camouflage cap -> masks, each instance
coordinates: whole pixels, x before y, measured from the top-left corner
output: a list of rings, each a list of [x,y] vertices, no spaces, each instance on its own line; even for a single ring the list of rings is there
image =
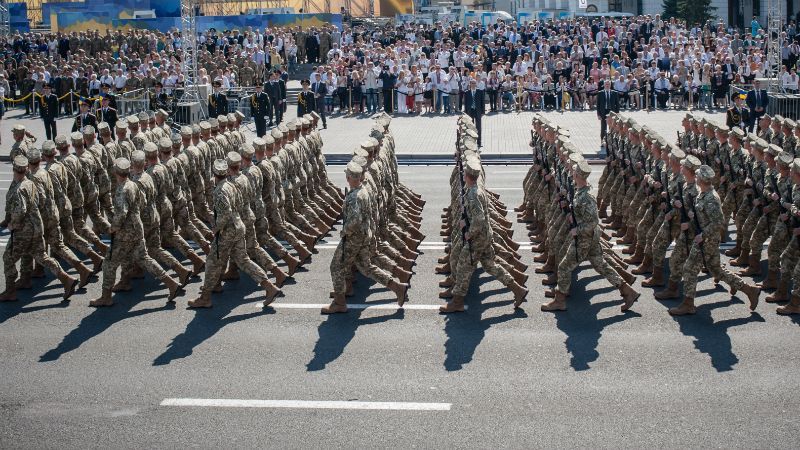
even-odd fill
[[[235,124],[236,120],[236,115],[233,113],[228,113],[227,115],[227,119],[229,124]]]
[[[226,176],[228,173],[228,165],[225,159],[216,159],[213,163],[212,168],[213,174],[217,176]]]
[[[158,150],[158,146],[154,143],[150,142],[146,142],[143,147],[143,150],[145,154],[148,158],[157,154]]]
[[[786,167],[790,166],[793,162],[794,160],[794,156],[790,153],[783,151],[781,151],[776,159],[777,164]]]
[[[209,124],[212,130],[218,130],[220,124],[218,119],[216,118],[210,118],[208,121]]]
[[[115,125],[115,129],[118,130],[127,130],[128,128],[128,121],[123,118],[124,119],[119,119]]]
[[[286,124],[281,124],[276,127],[276,128],[280,130],[284,134],[289,132],[289,130]]]
[[[363,174],[363,169],[361,165],[354,160],[351,160],[347,165],[345,169],[346,175],[352,178],[361,178]]]
[[[54,141],[56,145],[57,146],[61,146],[68,145],[69,141],[67,136],[62,134],[60,134],[55,137]]]
[[[478,153],[479,149],[478,150],[477,142],[473,140],[468,140],[463,143],[463,145],[464,149],[473,152]]]
[[[226,163],[227,163],[229,167],[236,167],[240,165],[242,160],[242,158],[240,154],[235,152],[228,152],[226,156]]]
[[[54,156],[56,153],[56,145],[54,141],[50,140],[47,140],[42,143],[42,154],[49,157],[50,156]]]
[[[575,172],[579,175],[585,179],[589,177],[591,173],[591,167],[586,160],[582,160],[575,165]]]
[[[98,133],[103,134],[109,134],[111,130],[109,124],[106,122],[100,122],[97,127],[97,129]]]
[[[192,134],[192,127],[188,126],[182,126],[180,130],[180,135],[183,136],[191,136]]]
[[[714,171],[710,166],[706,165],[702,165],[696,169],[695,174],[697,180],[704,182],[711,182],[715,175]]]
[[[158,144],[159,147],[162,152],[171,151],[172,143],[170,139],[166,137],[163,137],[159,139]]]
[[[283,135],[283,132],[278,129],[278,127],[274,128],[273,128],[270,133],[273,138],[277,140],[282,139]]]
[[[366,159],[367,158],[369,157],[369,152],[365,149],[361,147],[357,147],[357,148],[353,150],[353,155],[356,156],[360,156]]]
[[[772,119],[776,122],[782,122],[786,119],[781,115],[774,115]]]
[[[735,137],[740,140],[746,136],[746,134],[744,130],[738,127],[734,127],[736,128],[731,129],[729,133],[729,137]]]
[[[572,163],[575,164],[585,160],[585,159],[582,154],[577,152],[572,152],[574,153],[570,153],[569,158]]]
[[[791,129],[791,128],[795,128],[797,126],[797,122],[789,118],[786,118],[783,123],[783,127]]]
[[[133,126],[135,124],[137,127],[138,125],[139,120],[137,115],[131,115],[127,117],[126,120],[130,126]]]
[[[227,115],[219,115],[216,119],[219,125],[222,126],[227,126],[228,122],[228,120]]]
[[[370,130],[369,137],[378,140],[383,139],[384,135],[381,131],[378,130],[374,128]]]
[[[152,122],[155,121],[155,115],[156,115],[154,111],[147,111],[148,122]]]
[[[702,165],[701,161],[697,157],[693,155],[689,155],[680,161],[680,164],[684,167],[691,170],[695,170]]]
[[[29,164],[37,164],[41,161],[42,155],[41,151],[38,148],[34,147],[27,151],[27,156]]]
[[[250,160],[253,158],[254,154],[254,148],[252,144],[246,142],[242,145],[241,150],[241,155],[243,160]]]
[[[275,140],[270,134],[266,134],[263,138],[265,145],[267,145],[267,146],[275,144]]]
[[[201,121],[199,124],[200,131],[208,131],[212,129],[210,122],[206,121]],[[193,135],[195,132],[193,127],[193,129]]]
[[[147,122],[149,118],[148,113],[146,112],[140,112],[137,116],[137,120],[140,122]]]
[[[26,130],[25,126],[21,124],[16,124],[12,127],[12,131],[16,133],[25,132]]]
[[[78,142],[83,142],[83,135],[79,132],[77,131],[70,134],[70,138],[73,143]]]
[[[299,120],[301,125],[303,128],[307,128],[311,126],[311,120],[310,120],[306,118],[300,118],[302,119],[297,119]]]
[[[114,169],[117,174],[123,175],[127,175],[130,173],[131,163],[127,158],[121,157],[114,160]]]
[[[93,136],[96,134],[94,126],[88,125],[84,127],[83,131],[83,135],[86,136]]]
[[[165,119],[169,117],[169,116],[168,112],[163,109],[158,109],[156,112],[158,115]]]
[[[176,133],[174,133],[171,135],[171,139],[173,146],[182,142],[182,138],[180,134]]]
[[[350,160],[360,165],[360,167],[364,168],[368,164],[368,160],[366,158],[362,156],[356,155]]]
[[[257,137],[253,139],[252,144],[256,149],[261,149],[266,146],[266,143],[264,139],[259,137]]]
[[[13,160],[12,165],[13,163],[13,170],[17,172],[24,172],[28,169],[29,162],[28,158],[23,155],[17,155]]]
[[[322,117],[315,111],[312,111],[310,114],[314,120],[318,120]]]
[[[775,144],[769,144],[769,145],[766,149],[768,154],[773,155],[771,156],[776,156],[782,151],[781,147]]]
[[[367,150],[368,152],[372,152],[376,150],[379,144],[379,142],[375,139],[370,137],[366,139],[360,143],[361,148]]]
[[[287,122],[286,126],[289,131],[296,131],[297,129],[297,124],[295,120],[290,120],[292,121]]]
[[[143,150],[136,150],[131,153],[131,162],[135,164],[141,164],[145,162],[146,156]]]
[[[481,172],[481,166],[479,161],[475,158],[469,158],[464,166],[464,170],[467,175],[477,178]]]
[[[235,113],[233,113],[234,120],[242,121],[245,117],[245,116],[242,112],[237,110]],[[230,121],[230,118],[229,119]]]

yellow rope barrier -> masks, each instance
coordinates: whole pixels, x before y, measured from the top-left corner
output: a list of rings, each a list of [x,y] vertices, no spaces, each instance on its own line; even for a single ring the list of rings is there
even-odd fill
[[[32,92],[23,97],[18,99],[14,99],[2,97],[2,100],[13,103],[17,103],[22,102],[28,99],[32,96],[35,96],[39,98],[45,97],[37,92]],[[57,99],[60,101],[72,95],[81,98],[80,95],[71,91]],[[101,99],[103,97],[89,97],[83,99],[86,101],[96,101]]]

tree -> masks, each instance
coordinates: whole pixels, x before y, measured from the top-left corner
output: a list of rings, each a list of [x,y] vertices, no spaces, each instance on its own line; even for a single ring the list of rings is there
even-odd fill
[[[690,27],[696,24],[704,25],[706,21],[714,18],[715,16],[716,7],[711,6],[711,0],[678,0],[678,15],[685,20],[688,27]]]
[[[662,4],[663,11],[662,16],[663,20],[667,20],[673,17],[679,17],[679,0],[664,0]]]

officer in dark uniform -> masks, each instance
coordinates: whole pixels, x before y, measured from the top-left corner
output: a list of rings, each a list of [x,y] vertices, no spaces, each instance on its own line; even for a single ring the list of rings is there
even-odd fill
[[[117,109],[116,96],[110,92],[111,85],[107,83],[103,83],[101,86],[101,91],[100,96],[109,98],[109,106],[112,108]]]
[[[739,127],[747,132],[747,128],[750,121],[750,112],[748,108],[744,107],[744,95],[735,95],[734,98],[735,104],[727,110],[726,117],[726,125],[731,129]]]
[[[44,124],[47,140],[53,140],[57,136],[56,125],[56,119],[59,113],[59,108],[58,99],[56,95],[52,93],[52,87],[50,83],[46,83],[43,87],[43,91],[42,95],[39,99],[40,104],[39,106],[40,114]]]
[[[107,96],[101,96],[101,107],[96,110],[96,117],[98,122],[104,122],[108,123],[111,130],[116,130],[115,126],[118,120],[118,115],[116,109],[110,106],[110,98]]]
[[[96,128],[98,123],[96,117],[89,112],[89,103],[85,98],[81,98],[79,102],[80,113],[76,117],[72,127],[71,132],[77,132],[75,131],[83,132],[84,127],[90,125]]]
[[[255,123],[257,137],[262,137],[266,134],[267,126],[267,120],[266,118],[271,108],[269,96],[263,92],[263,86],[260,84],[255,84],[255,93],[249,97],[251,114]]]
[[[208,102],[208,113],[209,117],[216,117],[220,115],[227,115],[228,111],[228,103],[226,95],[221,92],[222,85],[220,81],[215,81],[212,83],[214,91],[209,97]]]
[[[302,91],[298,95],[298,103],[297,116],[301,117],[306,114],[308,114],[315,110],[315,100],[314,93],[309,89],[310,85],[310,81],[306,79],[301,81]]]
[[[169,103],[169,98],[165,92],[163,92],[163,85],[160,81],[155,83],[154,90],[148,92],[149,100],[149,104],[150,110],[155,111],[159,109],[168,109]]]

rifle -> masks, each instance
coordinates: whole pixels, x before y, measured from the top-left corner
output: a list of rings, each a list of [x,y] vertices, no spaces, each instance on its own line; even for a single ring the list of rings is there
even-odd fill
[[[681,205],[680,209],[681,217],[681,223],[689,223],[689,219],[684,202],[683,188],[682,183],[678,183],[678,194],[680,198]],[[684,230],[683,232],[685,239],[686,250],[688,255],[690,251],[688,236],[688,230]]]
[[[688,200],[690,203],[693,214],[694,222],[698,233],[701,234],[703,233],[702,227],[701,227],[698,216],[696,211],[694,199],[688,196]],[[707,266],[706,262],[705,253],[703,247],[703,243],[698,244],[701,255],[703,262],[703,266],[707,271]]]

